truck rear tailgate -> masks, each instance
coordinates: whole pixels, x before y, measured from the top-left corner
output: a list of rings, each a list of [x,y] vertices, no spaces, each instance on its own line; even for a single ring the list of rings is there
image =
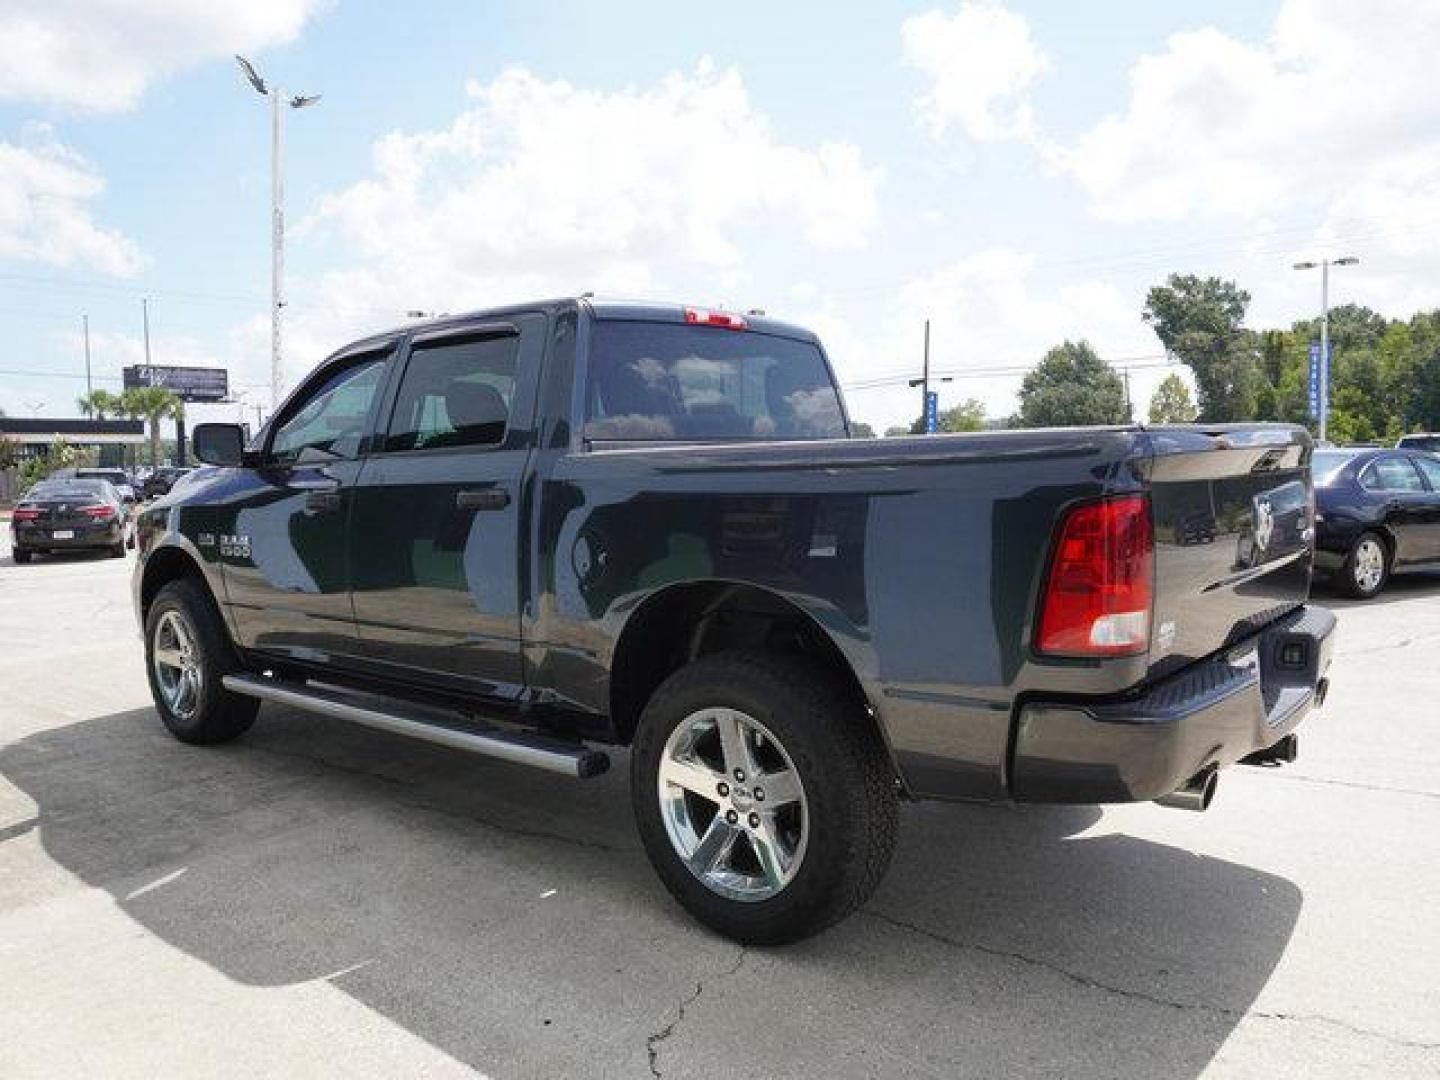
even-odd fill
[[[1210,428],[1157,429],[1147,432],[1150,454],[1147,465],[1155,540],[1155,603],[1152,627],[1150,678],[1159,678],[1240,640],[1301,604],[1308,595],[1313,549],[1313,490],[1309,467],[1311,441],[1304,429],[1286,426],[1239,426]]]

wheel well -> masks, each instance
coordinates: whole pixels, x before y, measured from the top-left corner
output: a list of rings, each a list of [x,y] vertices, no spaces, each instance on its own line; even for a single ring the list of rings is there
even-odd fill
[[[822,663],[837,675],[859,702],[869,704],[849,661],[813,618],[785,598],[758,587],[722,582],[676,585],[647,600],[628,622],[616,646],[611,667],[611,719],[617,739],[624,744],[631,742],[638,719],[651,695],[670,674],[701,656],[734,648],[758,648],[805,655]]]
[[[209,592],[208,584],[199,566],[191,556],[178,547],[164,547],[154,552],[148,557],[140,591],[140,617],[142,624],[147,617],[151,604],[161,588],[172,581],[182,578],[194,578]]]

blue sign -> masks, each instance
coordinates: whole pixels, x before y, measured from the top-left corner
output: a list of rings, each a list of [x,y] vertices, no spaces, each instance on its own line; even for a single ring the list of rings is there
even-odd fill
[[[1308,383],[1309,415],[1316,420],[1320,417],[1322,400],[1328,404],[1328,379],[1330,364],[1325,364],[1323,372],[1321,362],[1321,344],[1317,341],[1311,341],[1309,347],[1309,379]],[[1327,361],[1333,361],[1334,342],[1329,342]]]
[[[927,391],[925,403],[925,430],[927,434],[935,434],[938,430],[938,391]]]

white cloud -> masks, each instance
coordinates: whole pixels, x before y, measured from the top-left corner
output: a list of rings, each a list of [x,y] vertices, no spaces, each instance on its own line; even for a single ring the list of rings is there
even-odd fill
[[[449,311],[590,289],[614,295],[714,298],[718,290],[742,292],[749,279],[749,258],[759,243],[828,250],[863,247],[875,223],[881,174],[848,142],[797,145],[783,140],[751,102],[740,75],[703,61],[692,72],[671,74],[652,86],[603,92],[547,80],[518,67],[466,88],[471,101],[448,125],[437,130],[392,133],[376,141],[371,176],[322,199],[318,211],[299,225],[297,239],[336,247],[329,265],[346,266],[292,289],[287,349],[292,374],[312,364],[351,334],[398,322],[408,308]]]
[[[99,111],[119,110],[135,106],[151,80],[207,60],[291,41],[326,0],[247,0],[241,3],[218,3],[213,0],[147,0],[143,3],[116,3],[111,0],[9,0],[0,11],[0,98],[35,100]]]
[[[1431,0],[1383,0],[1362,4],[1344,0],[1286,0],[1265,43],[1253,45],[1208,28],[1173,35],[1162,52],[1141,57],[1130,72],[1130,100],[1123,111],[1102,120],[1072,146],[1054,150],[1054,161],[1082,182],[1098,215],[1117,220],[1177,220],[1196,215],[1250,218],[1283,209],[1332,208],[1369,217],[1389,203],[1424,199],[1426,213],[1433,211],[1440,140],[1440,100],[1433,91],[1433,55],[1440,46],[1440,7]]]
[[[1026,19],[993,2],[964,2],[953,16],[936,9],[905,20],[901,28],[905,61],[931,79],[930,90],[917,101],[921,117],[930,133],[938,138],[954,123],[977,143],[1009,138],[1030,139],[1035,137],[1034,116],[1026,94],[1033,81],[1048,69],[1048,60],[1033,41]]]
[[[83,158],[54,139],[48,129],[36,127],[26,145],[0,140],[0,256],[38,261],[57,267],[75,266],[112,275],[131,276],[140,270],[145,260],[134,242],[116,231],[101,228],[93,222],[87,204],[102,192],[104,183]]]
[[[983,250],[909,281],[883,301],[866,300],[864,323],[855,320],[843,298],[813,301],[796,318],[821,334],[843,385],[920,374],[924,320],[932,322],[932,372],[954,374],[953,383],[937,383],[943,409],[973,396],[984,401],[992,418],[1013,413],[1022,370],[1035,365],[1047,349],[1065,340],[1088,339],[1109,362],[1152,356],[1159,348],[1140,316],[1135,297],[1112,285],[1087,281],[1050,285],[1042,278],[1034,255],[1006,248]],[[851,389],[846,396],[852,417],[883,427],[911,421],[919,412],[919,390],[893,384],[882,388]],[[1151,381],[1148,371],[1134,386],[1138,412],[1149,399],[1140,396]],[[798,305],[806,306],[809,288],[792,291]],[[999,368],[1014,372],[1001,375],[975,374]]]
[[[793,222],[806,241],[826,248],[861,245],[874,219],[879,170],[867,166],[854,145],[826,142],[809,149],[778,141],[766,118],[753,109],[739,74],[702,63],[693,74],[671,74],[654,88],[603,93],[543,80],[521,68],[510,69],[490,83],[469,85],[474,104],[443,130],[389,134],[374,147],[374,176],[324,200],[318,217],[365,253],[392,258],[397,250],[443,274],[558,273],[575,282],[609,274],[626,282],[646,282],[643,264],[665,256],[716,266],[734,265],[741,256],[734,231],[761,220],[783,227]]]

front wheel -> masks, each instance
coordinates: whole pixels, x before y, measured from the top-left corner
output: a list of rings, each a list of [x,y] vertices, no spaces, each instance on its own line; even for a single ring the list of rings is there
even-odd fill
[[[704,657],[673,674],[654,694],[639,721],[632,754],[631,787],[638,828],[648,856],[668,890],[697,920],[744,944],[779,944],[811,935],[842,919],[867,899],[882,878],[893,850],[897,820],[896,790],[888,756],[862,703],[827,669],[804,658],[759,652],[733,652]]]
[[[146,663],[153,700],[167,729],[182,742],[207,745],[228,741],[241,735],[252,725],[259,707],[259,700],[225,690],[222,677],[240,669],[221,617],[209,595],[197,581],[182,578],[163,586],[146,616]]]
[[[1375,533],[1365,532],[1358,538],[1348,554],[1341,575],[1341,585],[1349,595],[1358,599],[1371,599],[1383,589],[1389,573],[1389,552],[1384,542]]]

